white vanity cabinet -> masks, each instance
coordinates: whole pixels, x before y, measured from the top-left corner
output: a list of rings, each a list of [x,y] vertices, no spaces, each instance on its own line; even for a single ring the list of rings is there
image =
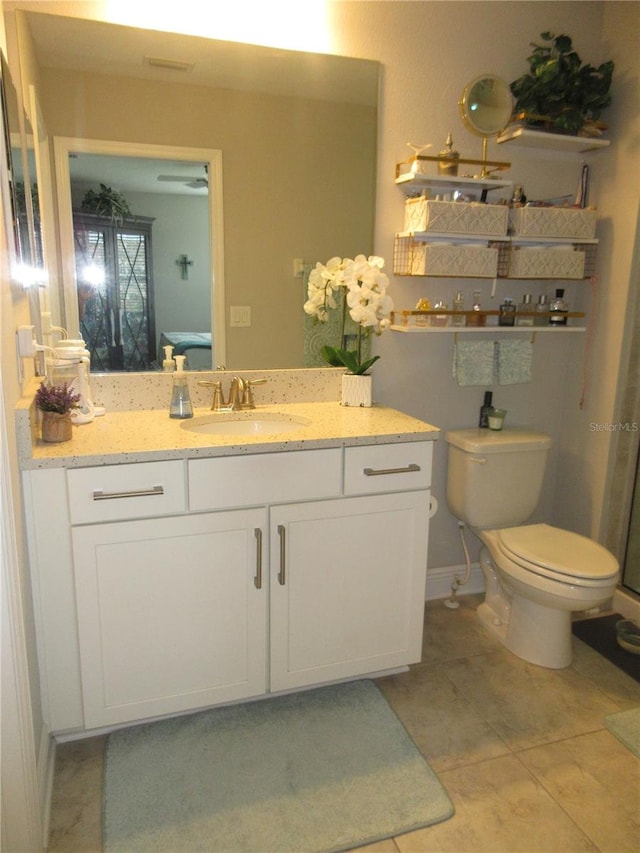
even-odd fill
[[[85,727],[90,728],[177,712],[263,694],[267,688],[264,649],[267,601],[259,574],[262,557],[262,533],[266,528],[266,510],[255,509],[95,525],[73,529],[73,546]]]
[[[160,461],[88,468],[32,470],[24,473],[44,703],[51,731],[89,730],[399,667],[420,660],[425,590],[432,441]]]
[[[273,507],[271,514],[271,600],[270,687],[275,691],[390,669],[420,660],[425,589],[426,547],[425,525],[429,509],[428,492],[422,491]]]

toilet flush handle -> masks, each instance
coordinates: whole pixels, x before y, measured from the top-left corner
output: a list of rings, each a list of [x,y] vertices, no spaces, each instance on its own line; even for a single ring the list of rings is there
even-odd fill
[[[485,457],[479,457],[471,456],[471,461],[477,464],[486,464],[489,460]]]

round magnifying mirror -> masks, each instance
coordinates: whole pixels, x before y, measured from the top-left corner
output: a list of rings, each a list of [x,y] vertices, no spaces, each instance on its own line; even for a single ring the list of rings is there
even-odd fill
[[[483,138],[483,151],[482,156],[483,164],[482,177],[486,176],[486,153],[488,137],[498,134],[508,123],[513,109],[513,99],[509,85],[499,77],[489,74],[484,74],[471,81],[464,89],[459,103],[459,107],[462,120],[467,129]]]

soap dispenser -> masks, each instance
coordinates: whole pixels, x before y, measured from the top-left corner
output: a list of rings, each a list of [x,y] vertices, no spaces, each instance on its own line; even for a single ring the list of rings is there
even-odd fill
[[[185,419],[193,417],[193,410],[189,392],[188,379],[184,371],[185,356],[181,355],[175,357],[176,369],[173,375],[173,383],[171,400],[170,405],[170,418]]]
[[[164,359],[162,365],[163,372],[174,372],[175,368],[175,362],[173,358],[173,353],[174,347],[171,345],[167,345],[163,347],[164,351]]]

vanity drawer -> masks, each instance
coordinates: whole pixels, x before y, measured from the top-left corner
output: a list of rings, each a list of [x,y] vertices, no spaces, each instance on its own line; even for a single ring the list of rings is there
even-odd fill
[[[358,495],[421,489],[429,488],[431,484],[431,474],[433,447],[433,441],[423,441],[345,448],[344,495]]]
[[[278,503],[292,501],[336,497],[340,495],[342,452],[338,447],[324,450],[294,451],[189,461],[189,502],[191,510],[204,510]]]
[[[185,467],[182,461],[176,460],[67,470],[70,513],[72,524],[82,524],[184,513],[187,508]]]

